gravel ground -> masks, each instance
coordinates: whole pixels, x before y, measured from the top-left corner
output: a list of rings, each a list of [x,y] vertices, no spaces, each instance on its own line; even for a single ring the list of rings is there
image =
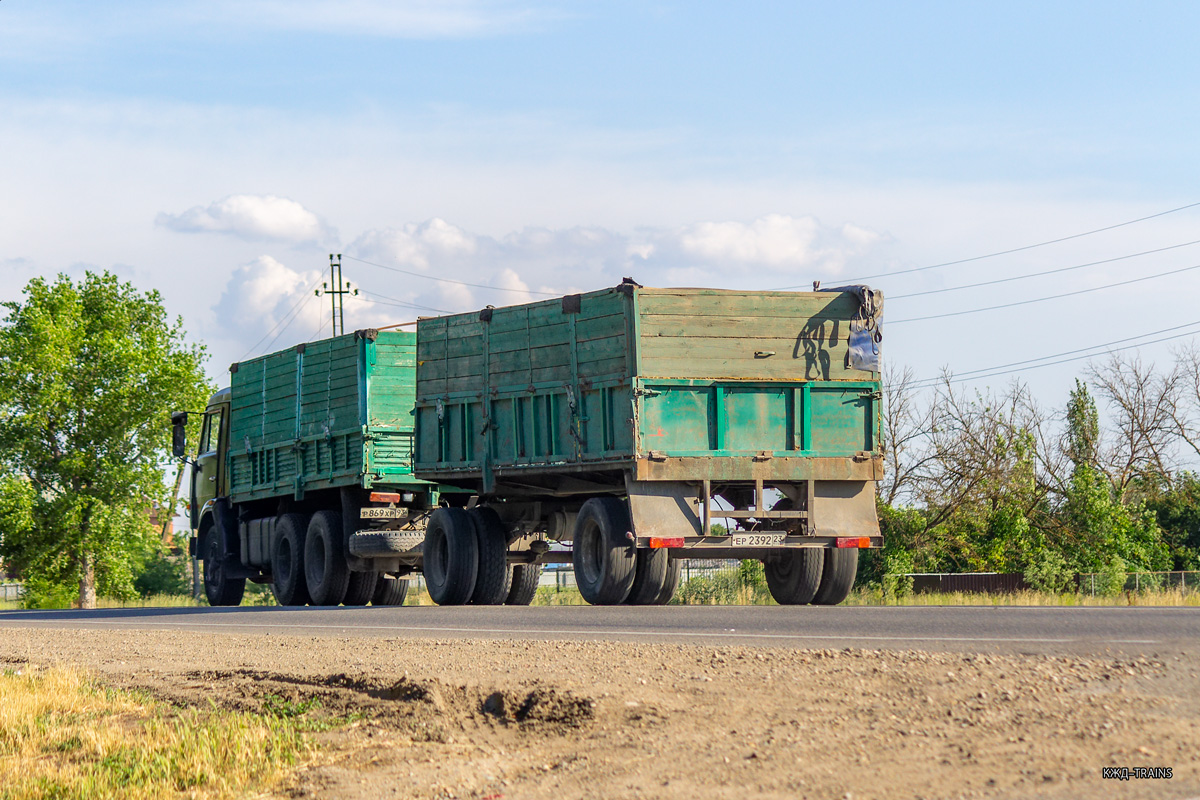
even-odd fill
[[[74,664],[93,670],[109,685],[141,689],[172,702],[260,710],[267,694],[298,701],[317,698],[315,714],[353,714],[357,722],[318,736],[324,747],[319,763],[299,772],[277,791],[281,797],[409,798],[717,798],[1200,797],[1200,668],[1190,656],[1168,653],[1129,659],[568,642],[301,637],[159,632],[6,628],[0,637],[0,664]],[[1170,780],[1103,780],[1105,766],[1171,767]]]

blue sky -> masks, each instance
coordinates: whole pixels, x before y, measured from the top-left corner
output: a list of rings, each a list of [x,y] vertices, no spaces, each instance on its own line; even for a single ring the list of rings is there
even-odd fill
[[[613,284],[629,274],[648,284],[774,288],[898,271],[1057,238],[1200,201],[1198,5],[1187,3],[576,3],[217,0],[205,4],[0,1],[0,299],[14,299],[29,277],[105,267],[161,293],[211,350],[214,379],[258,342],[280,348],[321,334],[323,304],[306,300],[330,250],[353,255],[345,275],[365,291],[352,304],[348,325],[385,324],[434,309],[456,311]],[[944,366],[961,371],[1069,350],[1194,320],[1199,270],[1063,300],[887,328],[887,358],[931,376]],[[1200,208],[1002,258],[874,280],[891,296],[1046,270],[1200,240]],[[1071,291],[1200,264],[1200,245],[1001,286],[894,300],[886,309],[892,321]],[[1048,405],[1061,404],[1078,363],[1025,375]],[[362,261],[497,287],[486,291],[387,271]],[[1167,343],[1146,348],[1146,358],[1169,359]]]

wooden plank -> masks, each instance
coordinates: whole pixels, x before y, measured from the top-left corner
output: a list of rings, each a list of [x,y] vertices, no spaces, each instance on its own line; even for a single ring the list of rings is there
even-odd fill
[[[858,308],[858,300],[851,293],[820,293],[751,292],[690,290],[683,292],[663,293],[659,290],[639,290],[638,297],[640,315],[682,315],[692,317],[704,316],[781,317],[800,319],[821,316],[849,319]]]

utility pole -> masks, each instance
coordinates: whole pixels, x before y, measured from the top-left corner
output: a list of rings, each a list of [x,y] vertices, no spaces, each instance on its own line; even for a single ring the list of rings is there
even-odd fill
[[[328,283],[322,282],[322,290],[317,290],[313,293],[319,297],[323,292],[331,297],[332,336],[344,335],[344,318],[343,295],[358,295],[358,290],[351,287],[350,282],[342,283],[341,254],[329,254],[331,279]]]

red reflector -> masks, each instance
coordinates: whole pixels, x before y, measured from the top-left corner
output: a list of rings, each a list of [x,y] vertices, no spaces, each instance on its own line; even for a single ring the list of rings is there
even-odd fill
[[[399,503],[401,500],[401,496],[399,493],[379,492],[372,492],[369,498],[371,502]]]
[[[855,548],[864,549],[870,547],[870,537],[838,537],[836,540],[836,547],[841,548]]]
[[[680,548],[684,546],[685,542],[684,537],[672,538],[651,537],[649,540],[649,548]]]

